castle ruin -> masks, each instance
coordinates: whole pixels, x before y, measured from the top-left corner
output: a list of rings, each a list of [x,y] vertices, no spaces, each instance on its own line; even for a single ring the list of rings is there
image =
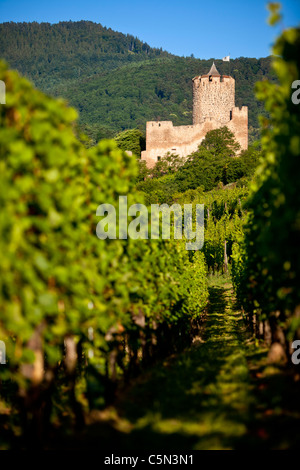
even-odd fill
[[[232,76],[220,75],[213,62],[213,64],[208,74],[193,78],[193,125],[177,126],[173,126],[172,121],[151,121],[146,123],[146,150],[142,152],[141,159],[146,161],[147,167],[153,167],[155,163],[168,153],[179,155],[181,157],[186,157],[197,150],[208,131],[226,126],[232,131],[242,150],[248,149],[248,106],[235,107],[235,80]]]

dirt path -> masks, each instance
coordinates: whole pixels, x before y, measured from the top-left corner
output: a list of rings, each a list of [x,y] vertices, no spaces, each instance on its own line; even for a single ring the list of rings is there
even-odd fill
[[[294,411],[299,394],[299,385],[295,388],[289,377],[283,376],[277,370],[266,373],[266,351],[257,346],[246,331],[240,311],[235,307],[231,284],[223,284],[210,287],[210,301],[204,333],[201,338],[196,339],[192,347],[156,366],[137,380],[118,402],[114,408],[92,413],[90,423],[76,444],[85,448],[112,448],[120,450],[181,450],[263,448],[287,448],[299,446],[300,438],[298,429],[299,413]],[[293,412],[286,408],[293,403]]]

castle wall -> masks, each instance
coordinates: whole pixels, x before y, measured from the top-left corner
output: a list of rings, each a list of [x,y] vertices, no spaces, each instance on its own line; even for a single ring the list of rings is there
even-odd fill
[[[229,76],[220,76],[213,65],[211,75],[205,75],[193,78],[193,125],[185,126],[178,126],[174,127],[172,121],[164,121],[158,122],[152,121],[146,123],[146,150],[142,152],[141,159],[146,161],[148,167],[153,167],[158,160],[169,153],[185,157],[196,151],[208,132],[221,127],[226,126],[232,131],[242,150],[248,149],[248,109],[245,105],[240,109],[235,106],[235,80]]]
[[[242,151],[248,149],[248,106],[243,106],[242,108],[234,107],[232,110],[232,118],[229,123],[226,124],[228,128],[232,131],[235,136],[236,140],[240,143]]]
[[[146,151],[142,151],[141,159],[147,161],[147,167],[153,167],[159,158],[165,156],[168,152],[172,154],[178,155],[181,157],[185,157],[196,151],[204,138],[207,132],[221,126],[221,123],[219,123],[213,119],[209,119],[202,124],[187,126],[175,126],[174,128],[172,121],[152,122],[147,122],[146,127]]]

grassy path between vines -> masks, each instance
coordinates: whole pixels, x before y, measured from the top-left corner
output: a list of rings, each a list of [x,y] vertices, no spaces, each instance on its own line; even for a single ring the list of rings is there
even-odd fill
[[[232,288],[228,281],[210,286],[210,302],[203,332],[199,332],[200,336],[196,337],[192,346],[182,353],[169,358],[161,364],[156,365],[132,384],[119,398],[115,406],[104,411],[94,411],[89,418],[88,425],[76,444],[85,448],[93,448],[125,450],[174,450],[264,448],[291,448],[299,446],[300,440],[298,425],[300,415],[298,411],[299,384],[294,382],[289,374],[282,374],[280,370],[266,364],[266,350],[258,346],[247,332],[240,312],[235,306]]]

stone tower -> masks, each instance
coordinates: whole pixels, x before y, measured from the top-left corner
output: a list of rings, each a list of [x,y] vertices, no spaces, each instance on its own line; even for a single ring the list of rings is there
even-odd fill
[[[225,125],[231,118],[231,112],[235,105],[235,81],[232,77],[224,75],[221,76],[213,62],[213,64],[208,74],[196,77],[193,80],[193,123],[194,125],[203,123],[205,120],[214,119]]]

